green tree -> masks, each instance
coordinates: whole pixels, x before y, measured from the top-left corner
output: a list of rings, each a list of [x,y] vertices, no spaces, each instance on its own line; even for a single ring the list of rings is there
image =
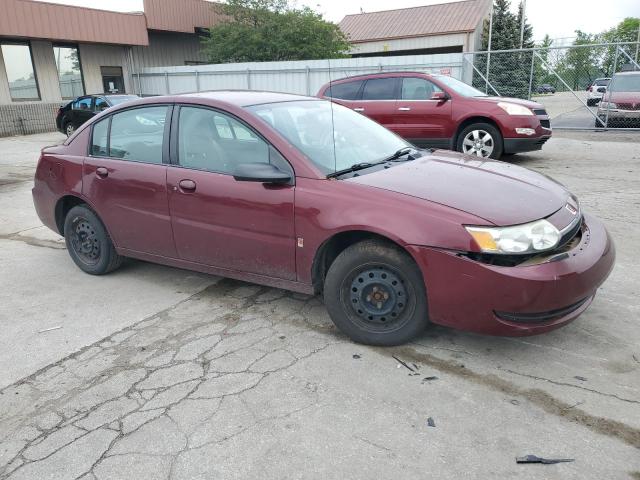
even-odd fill
[[[229,0],[224,4],[214,4],[213,8],[224,18],[222,22],[208,29],[208,35],[202,39],[204,53],[212,63],[299,60],[343,57],[351,45],[337,25],[327,21],[319,14],[307,7],[297,8],[287,0]]]
[[[532,51],[522,51],[502,52],[498,50],[507,50],[520,49],[520,39],[522,15],[522,4],[519,5],[517,14],[511,13],[511,0],[495,0],[493,6],[492,40],[488,80],[501,95],[514,97],[527,98],[529,93],[529,83],[532,55]],[[523,42],[523,49],[534,47],[532,26],[527,23],[525,17],[525,24]],[[475,67],[485,76],[488,58],[488,54],[478,54],[475,59]],[[489,29],[489,20],[484,25],[481,51],[488,51]],[[474,77],[474,86],[481,89],[485,90],[485,81],[477,73]]]
[[[622,45],[628,55],[633,58],[637,63],[640,59],[640,55],[637,55],[638,50],[635,44],[638,38],[638,31],[640,27],[640,18],[635,17],[627,17],[616,26],[604,32],[600,36],[600,40],[604,43],[628,43],[632,45]],[[615,60],[617,48],[614,46],[606,47],[602,63],[602,68],[607,76],[611,76],[614,72]],[[624,64],[630,61],[625,55],[619,54],[617,65],[619,67]]]
[[[600,37],[596,34],[590,34],[576,29],[576,37],[571,47],[567,49],[557,61],[556,71],[573,90],[582,90],[591,84],[595,78],[603,75],[602,66],[603,48],[591,46],[600,42]]]

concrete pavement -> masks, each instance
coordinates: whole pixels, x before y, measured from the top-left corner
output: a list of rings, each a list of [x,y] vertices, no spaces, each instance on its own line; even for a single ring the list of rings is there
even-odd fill
[[[134,261],[121,271],[99,278],[84,275],[74,267],[56,236],[41,229],[31,209],[29,193],[36,147],[55,139],[48,136],[0,140],[0,233],[0,380],[0,479],[68,479],[355,478],[404,478],[639,479],[640,472],[640,322],[638,241],[640,237],[638,136],[591,134],[554,137],[540,153],[510,157],[510,161],[540,171],[562,181],[578,195],[584,208],[604,219],[617,244],[618,265],[588,311],[570,326],[543,336],[514,339],[486,337],[433,327],[411,345],[387,349],[352,344],[332,326],[321,299]],[[555,465],[516,465],[515,457],[527,454],[576,459],[572,462]],[[60,325],[64,328],[42,333],[38,331]]]

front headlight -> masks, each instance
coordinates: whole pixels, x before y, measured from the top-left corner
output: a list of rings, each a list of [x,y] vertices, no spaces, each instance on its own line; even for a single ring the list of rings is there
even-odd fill
[[[498,106],[506,112],[507,114],[512,115],[529,116],[533,116],[534,114],[530,109],[522,105],[517,104],[513,103],[503,102],[498,102]]]
[[[555,248],[561,239],[561,232],[547,220],[540,220],[526,224],[506,227],[486,227],[464,226],[483,252],[497,254],[523,254],[536,253]]]

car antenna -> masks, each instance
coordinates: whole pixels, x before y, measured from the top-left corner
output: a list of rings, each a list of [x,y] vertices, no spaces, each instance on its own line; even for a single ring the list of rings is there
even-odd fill
[[[337,170],[337,165],[336,148],[335,133],[334,111],[332,97],[331,95],[329,98],[331,113],[331,130],[332,128],[331,134],[333,147],[334,163],[334,172],[338,171]],[[328,58],[329,76],[329,92],[332,96],[332,77],[331,60],[332,59]]]

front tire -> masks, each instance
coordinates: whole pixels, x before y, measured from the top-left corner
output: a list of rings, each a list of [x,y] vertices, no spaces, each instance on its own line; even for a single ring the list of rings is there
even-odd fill
[[[408,254],[389,244],[373,240],[368,240],[352,245],[341,252],[329,268],[324,285],[324,300],[330,316],[337,327],[354,341],[362,344],[389,346],[405,343],[423,331],[428,323],[427,301],[424,282],[421,272],[413,260]]]
[[[85,205],[79,205],[70,209],[65,218],[64,227],[64,236],[67,249],[72,259],[81,270],[92,275],[100,275],[108,273],[116,269],[121,265],[123,258],[117,253],[105,227],[95,212]]]
[[[477,123],[467,126],[458,136],[456,150],[465,154],[485,158],[499,159],[502,155],[503,151],[503,137],[497,128],[490,124],[486,123]]]

